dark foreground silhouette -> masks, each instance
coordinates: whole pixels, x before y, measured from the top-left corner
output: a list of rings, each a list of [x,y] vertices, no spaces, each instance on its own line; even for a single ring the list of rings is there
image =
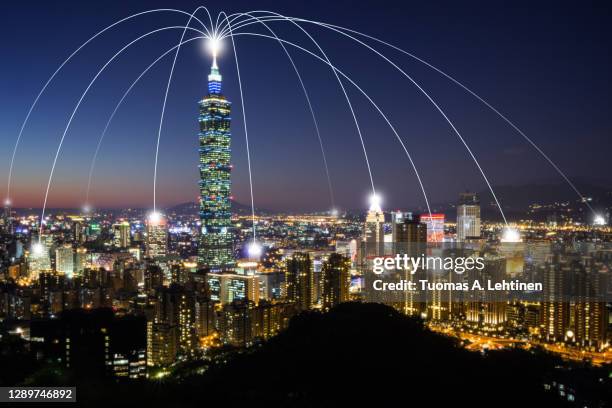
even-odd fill
[[[492,352],[485,356],[462,349],[456,340],[432,332],[423,327],[421,321],[407,317],[384,305],[374,304],[347,303],[338,306],[327,313],[309,312],[295,317],[287,330],[266,343],[242,352],[234,351],[219,353],[213,363],[186,363],[168,378],[134,383],[106,383],[101,380],[88,379],[82,374],[60,378],[42,373],[33,379],[33,383],[76,383],[79,406],[133,406],[196,407],[219,406],[322,407],[366,406],[378,407],[397,406],[411,407],[428,406],[488,406],[546,407],[566,406],[555,392],[545,392],[544,385],[559,362],[554,358],[518,350]]]

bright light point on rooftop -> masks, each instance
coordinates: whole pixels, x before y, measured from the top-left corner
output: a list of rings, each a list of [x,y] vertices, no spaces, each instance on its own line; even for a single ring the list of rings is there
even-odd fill
[[[91,206],[87,204],[85,204],[82,209],[83,212],[87,214],[91,212]]]
[[[340,214],[339,213],[338,209],[335,209],[335,208],[330,211],[330,215],[336,217]]]
[[[504,243],[517,243],[522,241],[521,238],[520,233],[517,229],[509,227],[505,228],[504,229],[502,235],[501,242]]]
[[[42,255],[44,251],[44,246],[39,242],[35,242],[37,243],[32,244],[32,249],[31,247],[32,253],[33,255],[37,256],[37,257]]]
[[[597,226],[602,226],[606,225],[606,221],[604,217],[603,216],[598,214],[594,218],[593,224]]]
[[[249,243],[247,248],[248,254],[251,259],[260,258],[262,254],[263,250],[261,245],[255,241]]]
[[[6,206],[10,206],[12,204],[10,199],[8,198],[6,198],[4,202],[5,207]]]
[[[148,214],[148,221],[154,223],[158,223],[161,221],[162,217],[161,213],[157,212],[158,211],[154,211]]]
[[[372,194],[370,198],[370,206],[369,210],[378,212],[382,211],[381,208],[381,204],[382,200],[380,196],[376,194]]]

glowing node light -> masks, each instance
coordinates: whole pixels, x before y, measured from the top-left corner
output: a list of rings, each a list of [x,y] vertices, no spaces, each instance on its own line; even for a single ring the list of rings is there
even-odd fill
[[[44,251],[44,246],[39,242],[37,242],[32,245],[32,254],[36,256],[40,256],[42,255]]]
[[[158,211],[154,211],[148,214],[148,221],[152,223],[158,223],[161,221],[162,217],[161,213],[157,212]]]
[[[522,241],[521,238],[520,233],[517,229],[508,227],[510,228],[505,228],[502,234],[501,242],[506,243],[517,243]]]
[[[10,207],[12,203],[11,202],[10,198],[6,198],[4,201],[4,205],[8,207],[9,205]]]
[[[382,211],[381,208],[381,204],[382,200],[380,196],[376,194],[373,194],[370,198],[370,206],[369,210],[378,212]]]
[[[338,209],[335,208],[331,210],[330,213],[331,216],[336,217],[340,214],[339,213]]]
[[[251,242],[248,246],[247,248],[248,254],[250,258],[260,258],[262,254],[263,250],[262,247],[259,243],[255,242]]]
[[[602,226],[606,225],[606,221],[604,217],[601,215],[597,215],[594,217],[593,224],[597,226]]]
[[[221,42],[220,38],[216,37],[212,37],[208,39],[208,41],[207,46],[212,55],[215,60],[221,47]]]
[[[85,204],[82,209],[83,213],[87,213],[86,214],[90,213],[92,208],[91,207],[89,204]]]

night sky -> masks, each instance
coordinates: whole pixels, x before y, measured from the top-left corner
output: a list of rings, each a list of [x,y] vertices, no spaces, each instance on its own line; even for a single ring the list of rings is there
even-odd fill
[[[189,12],[202,3],[216,16],[221,9],[229,13],[263,9],[352,28],[390,42],[417,55],[453,75],[506,114],[549,154],[571,178],[609,185],[612,120],[612,52],[612,8],[608,2],[536,2],[290,1],[171,2],[171,1],[3,2],[1,7],[0,120],[0,196],[4,198],[11,151],[25,114],[38,91],[57,66],[79,45],[101,29],[130,14],[152,8],[178,8]],[[250,141],[256,206],[271,209],[305,210],[330,208],[330,200],[320,150],[308,108],[294,72],[279,44],[269,39],[240,36],[235,38],[242,76]],[[474,163],[442,117],[408,80],[372,52],[336,34],[312,25],[304,25],[323,47],[334,64],[362,86],[388,116],[411,151],[433,204],[452,200],[464,189],[482,191],[486,187]],[[76,101],[99,68],[119,49],[143,33],[163,26],[184,25],[188,16],[172,13],[157,13],[125,22],[92,42],[56,78],[33,113],[18,151],[11,194],[15,207],[40,207],[56,146]],[[97,207],[151,207],[155,142],[164,92],[173,53],[142,78],[113,121],[101,150],[90,203]],[[523,139],[490,111],[451,82],[403,55],[381,46],[380,50],[408,72],[439,102],[473,149],[493,185],[560,182],[560,177]],[[182,30],[169,30],[146,38],[118,57],[101,76],[86,97],[64,142],[49,200],[50,207],[78,207],[84,203],[89,164],[102,129],[120,96],[147,65],[178,42]],[[181,49],[168,101],[161,145],[158,187],[160,205],[168,206],[197,198],[197,101],[204,95],[210,58],[199,40]],[[329,67],[298,50],[290,49],[310,92],[328,157],[337,205],[342,208],[365,208],[370,185],[359,139],[343,96]],[[416,208],[424,203],[410,164],[385,122],[358,91],[345,82],[362,128],[377,189],[384,199],[384,207]],[[233,103],[233,192],[238,202],[249,203],[247,163],[237,78],[230,39],[226,39],[219,60],[226,95]],[[282,37],[314,50],[307,38],[288,23],[277,22],[270,25]],[[264,28],[251,26],[248,30],[267,34]]]

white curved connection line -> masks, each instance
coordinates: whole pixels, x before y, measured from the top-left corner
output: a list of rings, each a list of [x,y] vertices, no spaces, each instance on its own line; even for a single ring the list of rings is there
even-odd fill
[[[331,70],[336,78],[344,96],[354,121],[363,151],[366,164],[370,180],[373,195],[376,196],[376,191],[374,183],[370,164],[362,132],[353,107],[342,81],[335,70]],[[270,14],[274,14],[287,21],[292,23],[306,35],[313,43],[319,51],[328,65],[333,66],[330,60],[322,48],[314,38],[310,34],[310,33],[298,24],[292,21],[277,13],[269,12]]]
[[[378,107],[374,104],[377,108],[379,112],[385,119],[388,124],[392,130],[407,156],[415,174],[423,195],[428,211],[430,215],[432,214],[428,198],[423,184],[420,175],[412,158],[408,150],[403,141],[399,135],[391,124],[386,117]],[[305,29],[296,23],[276,13],[270,12],[276,16],[280,16],[280,20],[292,22],[295,25],[309,37],[322,52],[324,56],[324,53],[321,48]],[[332,71],[333,71],[340,84],[341,84],[340,78],[338,76],[331,63],[327,60],[329,66],[332,67]],[[267,27],[266,24],[256,17],[252,18],[260,20],[259,22]],[[366,153],[366,163],[369,165]],[[362,145],[365,154],[365,147],[362,143]],[[245,14],[244,12],[239,14]],[[345,96],[348,97],[345,92]],[[255,24],[256,22],[251,23]],[[370,100],[372,103],[374,102]],[[350,101],[349,104],[350,107]]]
[[[332,27],[354,33],[378,42],[396,50],[410,57],[423,64],[442,75],[463,89],[474,97],[495,113],[526,140],[555,170],[568,184],[594,214],[595,211],[575,185],[549,156],[511,120],[479,95],[454,77],[428,62],[411,53],[400,48],[394,45],[372,36],[351,29],[324,23],[319,24],[328,27]]]
[[[375,102],[360,86],[347,75],[339,69],[318,55],[292,42],[282,39],[278,39],[264,34],[256,33],[233,33],[232,36],[246,35],[271,39],[279,40],[286,44],[288,44],[312,56],[331,67],[335,71],[355,87],[375,108],[393,132],[407,155],[409,154],[406,147],[394,126],[391,123],[388,118]],[[431,214],[431,211],[427,196],[417,171],[413,163],[413,166],[426,202],[429,213]]]
[[[56,164],[66,135],[81,103],[92,86],[100,75],[113,60],[129,47],[140,40],[153,34],[159,32],[172,29],[184,29],[184,26],[168,26],[151,31],[135,39],[122,48],[109,59],[93,78],[81,96],[72,112],[62,135],[55,154],[48,180],[40,219],[39,236],[39,240],[41,239],[42,231],[44,224],[44,217],[49,193]],[[190,27],[189,29],[197,32],[202,35],[206,35],[204,32]]]
[[[219,33],[219,27],[227,18],[227,14],[223,11],[217,14],[216,22],[214,32],[216,34],[217,38],[220,38]],[[225,17],[222,21],[221,18],[221,17],[223,14]],[[221,21],[221,23],[220,24],[220,19]]]
[[[485,173],[473,152],[454,124],[449,118],[445,112],[433,98],[429,94],[424,88],[409,75],[392,61],[382,54],[373,48],[359,40],[349,35],[338,30],[333,30],[350,38],[374,52],[399,71],[424,95],[443,117],[463,144],[476,165],[489,189],[496,203],[505,224],[508,225],[503,209]]]
[[[35,98],[28,111],[19,131],[12,153],[9,169],[7,187],[7,199],[10,199],[10,193],[13,169],[17,150],[24,130],[35,107],[43,94],[49,85],[66,64],[78,53],[93,40],[118,24],[145,14],[160,12],[174,12],[189,15],[189,13],[175,9],[163,8],[165,9],[154,9],[136,13],[117,21],[98,32],[83,43],[65,59],[48,79]],[[198,20],[205,30],[209,31],[199,18]]]
[[[191,18],[196,19],[194,20],[199,21],[206,31],[208,35],[208,37],[213,37],[215,33],[214,27],[211,14],[210,13],[207,7],[201,6],[200,6],[191,14],[190,19],[191,21]],[[212,34],[209,29],[196,17],[195,18],[195,14],[200,7],[206,11],[209,21],[211,25],[211,29],[214,29],[213,30]]]
[[[327,28],[350,38],[374,52],[402,73],[406,78],[410,80],[413,85],[417,87],[420,92],[427,98],[443,117],[451,127],[454,132],[458,137],[474,161],[490,191],[496,203],[505,224],[508,224],[505,215],[497,197],[487,177],[471,149],[456,127],[436,101],[409,75],[385,56],[373,48],[348,34],[330,27]],[[300,19],[295,19],[291,19],[295,22],[296,21],[303,21]],[[276,13],[270,12],[266,12],[273,15],[277,15]]]
[[[594,214],[595,211],[575,185],[549,156],[511,120],[479,95],[454,77],[437,67],[423,59],[390,43],[370,35],[351,29],[331,24],[289,17],[294,20],[313,24],[336,31],[341,30],[362,36],[387,46],[408,56],[421,63],[445,77],[466,91],[491,110],[503,120],[525,139],[555,170],[568,184]],[[284,20],[273,17],[269,17],[266,21],[280,21]],[[266,11],[256,11],[261,13],[274,14]],[[246,20],[244,25],[254,24]],[[237,24],[238,28],[244,26]],[[355,40],[354,37],[349,37]]]
[[[254,245],[256,242],[256,227],[255,212],[253,188],[252,177],[251,161],[248,134],[248,129],[246,117],[242,83],[239,66],[238,56],[233,36],[231,36],[232,44],[238,79],[239,89],[244,130],[247,155],[247,160],[249,179],[250,192],[252,216],[252,221],[253,243]],[[230,30],[231,32],[231,25]]]
[[[89,199],[93,175],[98,155],[104,138],[119,108],[134,87],[146,73],[158,63],[162,59],[177,48],[185,44],[195,40],[209,38],[205,36],[197,36],[192,38],[191,38],[184,41],[180,44],[174,46],[162,54],[147,67],[135,80],[128,88],[118,102],[107,121],[98,141],[90,166],[85,203],[89,205]]]
[[[294,70],[304,94],[313,122],[320,148],[330,196],[331,208],[335,209],[335,202],[331,178],[327,159],[317,119],[307,90],[299,70],[296,65],[291,55],[283,43],[279,40],[279,44],[283,50]],[[279,38],[274,31],[264,22],[260,21],[260,22],[275,38]],[[254,16],[248,13],[237,13],[248,15],[258,20],[261,20]],[[223,21],[228,21],[229,18]]]
[[[199,6],[193,11],[188,20],[183,31],[176,50],[173,61],[168,78],[161,111],[159,124],[156,145],[154,166],[153,185],[153,213],[156,213],[157,209],[156,191],[157,181],[157,173],[160,141],[168,95],[177,59],[180,51],[180,47],[191,22],[197,12],[201,9],[205,9],[208,14],[210,15],[207,8],[203,6]]]

